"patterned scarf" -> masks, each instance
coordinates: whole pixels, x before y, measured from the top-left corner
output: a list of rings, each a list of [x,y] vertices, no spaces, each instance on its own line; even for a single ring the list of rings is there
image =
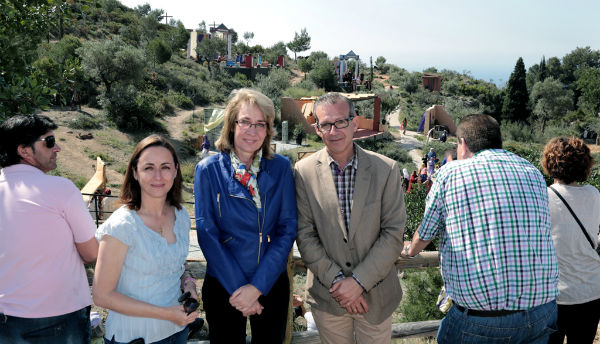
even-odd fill
[[[240,182],[249,192],[257,208],[260,209],[261,207],[261,203],[260,196],[257,183],[257,176],[260,171],[260,166],[261,158],[258,153],[254,158],[252,164],[248,171],[245,165],[232,150],[230,156],[231,161],[234,172],[234,178]]]

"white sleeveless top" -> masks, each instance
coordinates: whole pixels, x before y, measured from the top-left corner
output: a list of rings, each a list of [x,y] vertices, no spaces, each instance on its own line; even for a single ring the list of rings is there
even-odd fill
[[[559,295],[556,303],[566,305],[586,303],[600,298],[600,257],[591,246],[574,218],[564,204],[552,190],[548,189],[552,234],[559,265]],[[582,223],[593,243],[597,247],[600,219],[600,192],[594,187],[590,185],[580,186],[570,186],[558,184],[553,184],[553,186],[567,202]]]

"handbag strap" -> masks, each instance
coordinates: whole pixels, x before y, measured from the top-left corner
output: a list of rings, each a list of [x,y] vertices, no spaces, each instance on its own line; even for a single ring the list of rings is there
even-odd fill
[[[589,235],[585,229],[585,228],[572,209],[567,202],[557,190],[552,186],[548,187],[558,196],[570,212],[580,227],[586,238],[590,244],[592,249],[596,250],[595,249],[593,242],[589,236]]]

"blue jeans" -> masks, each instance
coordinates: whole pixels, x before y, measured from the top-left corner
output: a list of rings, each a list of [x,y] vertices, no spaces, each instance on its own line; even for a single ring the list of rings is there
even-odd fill
[[[186,344],[189,331],[189,328],[186,326],[183,330],[168,337],[159,341],[151,343],[145,343],[148,344]],[[114,335],[111,341],[104,337],[104,343],[107,344],[128,344],[126,343],[118,342],[114,340]]]
[[[441,323],[437,337],[438,343],[511,343],[547,343],[549,337],[557,328],[557,302],[554,301],[534,307],[528,310],[499,317],[482,317],[469,315],[467,310],[460,312],[457,307],[453,306]]]
[[[24,318],[9,316],[0,313],[0,343],[7,344],[73,344],[90,343],[91,334],[90,323],[90,305],[80,310],[67,314],[58,316],[42,318]]]

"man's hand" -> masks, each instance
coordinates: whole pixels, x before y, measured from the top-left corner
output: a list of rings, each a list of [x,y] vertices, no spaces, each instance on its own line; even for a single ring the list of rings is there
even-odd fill
[[[256,309],[256,305],[258,298],[261,294],[261,293],[257,288],[250,284],[247,284],[234,291],[229,300],[230,304],[238,310],[243,313],[252,309]]]
[[[359,295],[361,296],[353,303],[346,307],[345,306],[346,311],[350,314],[364,314],[368,312],[368,306],[366,301],[363,295]]]
[[[346,277],[333,285],[329,291],[332,295],[333,298],[337,300],[340,305],[345,308],[353,303],[361,296],[363,292],[363,288],[351,277]]]
[[[412,244],[411,243],[410,241],[405,241],[404,244],[403,248],[400,254],[400,257],[405,258],[412,258],[410,257],[405,254],[406,250],[406,247]]]

